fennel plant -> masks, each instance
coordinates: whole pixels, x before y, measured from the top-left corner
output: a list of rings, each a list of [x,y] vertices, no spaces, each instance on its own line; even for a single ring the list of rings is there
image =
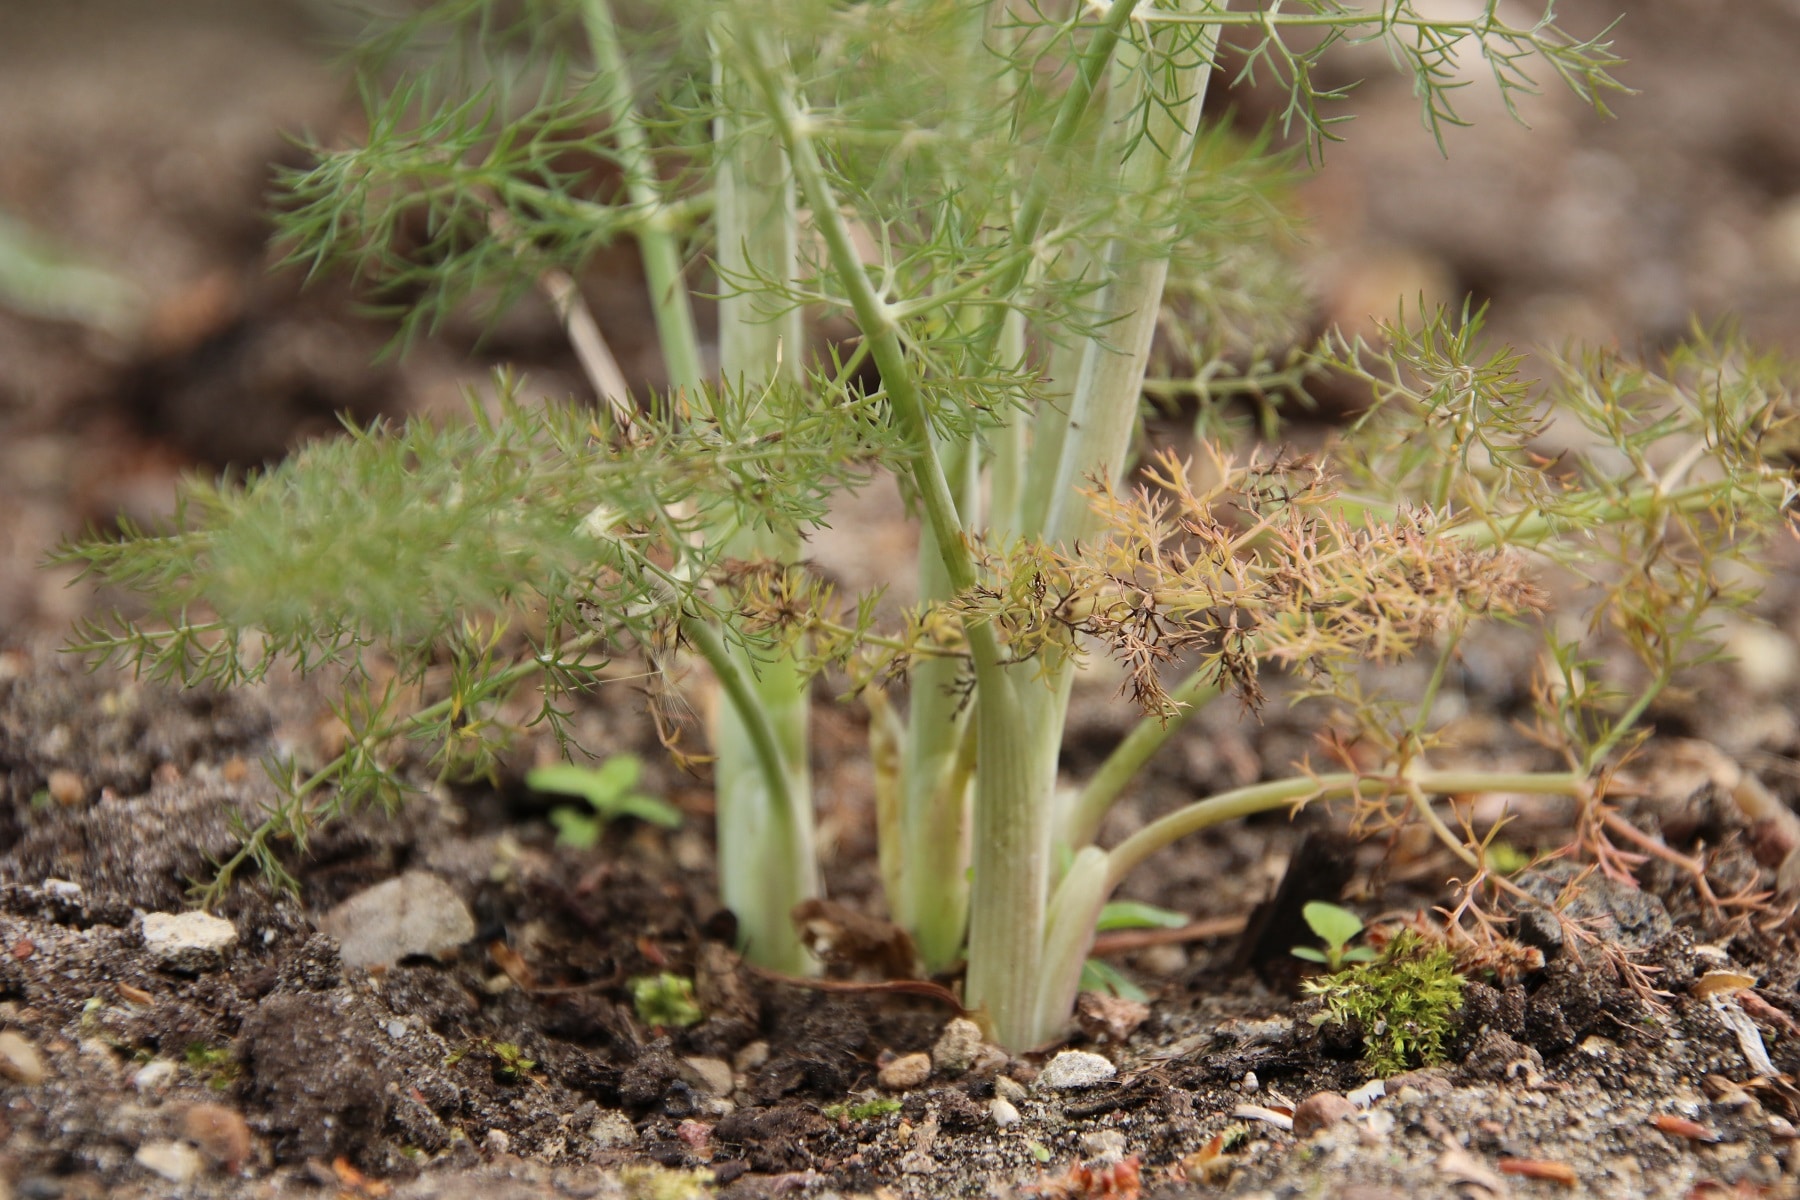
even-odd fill
[[[255,679],[276,661],[349,667],[344,754],[312,771],[283,764],[284,798],[220,875],[251,861],[281,876],[279,846],[350,804],[402,795],[396,740],[421,740],[443,772],[489,771],[514,731],[497,718],[503,699],[530,683],[551,726],[627,642],[671,676],[697,658],[718,684],[713,722],[722,890],[752,958],[790,972],[811,968],[787,914],[817,890],[805,731],[811,678],[840,669],[870,706],[883,877],[891,910],[934,972],[966,960],[965,999],[1004,1047],[1030,1048],[1066,1023],[1100,909],[1127,873],[1173,839],[1239,815],[1344,799],[1366,820],[1423,820],[1491,887],[1480,841],[1450,827],[1434,800],[1477,790],[1568,794],[1603,815],[1599,779],[1663,686],[1705,649],[1706,612],[1737,596],[1718,564],[1778,521],[1790,489],[1757,448],[1784,415],[1782,370],[1724,339],[1698,342],[1655,370],[1620,360],[1571,360],[1547,389],[1521,382],[1516,357],[1481,350],[1478,317],[1439,311],[1373,345],[1331,338],[1306,362],[1280,358],[1295,296],[1269,246],[1280,239],[1279,169],[1202,119],[1226,38],[1245,76],[1269,75],[1288,92],[1287,123],[1322,144],[1343,97],[1315,83],[1314,67],[1337,43],[1378,40],[1414,79],[1427,131],[1460,121],[1452,102],[1472,63],[1508,98],[1545,74],[1601,106],[1616,64],[1603,37],[1571,37],[1552,18],[1514,26],[1494,4],[1465,19],[1434,18],[1407,0],[1361,9],[1332,1],[1234,6],[1221,0],[870,0],[687,0],[615,13],[605,0],[446,0],[367,38],[369,136],[290,177],[283,233],[316,270],[348,262],[417,336],[455,308],[542,289],[558,308],[601,405],[532,402],[508,376],[467,424],[353,430],[240,485],[192,483],[172,528],[91,540],[67,552],[101,578],[150,593],[156,619],[95,624],[78,647],[180,681]],[[1591,665],[1591,639],[1548,630],[1544,714],[1563,769],[1507,773],[1438,769],[1429,714],[1466,628],[1481,619],[1535,620],[1545,603],[1531,572],[1547,559],[1594,573],[1590,631],[1611,629],[1639,652],[1640,674],[1611,680]],[[1136,771],[1198,706],[1227,691],[1254,705],[1271,663],[1339,703],[1350,730],[1381,764],[1302,772],[1189,804],[1107,849],[1095,843],[1102,819]],[[1331,367],[1360,379],[1372,403],[1325,462],[1204,442],[1196,463],[1157,457],[1131,486],[1144,392],[1193,392],[1202,409]],[[840,492],[891,471],[920,521],[920,602],[896,631],[876,628],[874,596],[843,598],[804,565],[804,543]],[[574,281],[593,249],[629,236],[640,250],[667,374],[663,391],[630,393]],[[1117,659],[1144,718],[1079,792],[1058,794],[1057,761],[1074,674],[1091,653]],[[1364,692],[1360,665],[1417,652],[1434,663],[1425,695],[1409,705]],[[1545,471],[1535,448],[1550,410],[1566,411],[1607,448]],[[1160,324],[1195,356],[1192,373],[1146,381]],[[717,359],[697,331],[695,292],[717,294]],[[827,347],[809,336],[808,316],[848,320],[855,335]]]

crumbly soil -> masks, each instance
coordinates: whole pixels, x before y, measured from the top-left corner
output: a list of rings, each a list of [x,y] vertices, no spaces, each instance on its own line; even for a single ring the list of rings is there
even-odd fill
[[[577,715],[584,743],[653,760],[646,784],[688,815],[676,833],[622,823],[591,853],[561,848],[521,775],[547,748],[524,742],[492,786],[438,787],[419,763],[420,795],[396,813],[356,813],[285,853],[296,895],[246,875],[214,910],[237,930],[223,959],[169,967],[146,950],[143,915],[176,912],[274,793],[259,763],[328,755],[337,737],[326,680],[285,680],[231,694],[170,691],[79,666],[52,646],[98,599],[37,561],[87,522],[166,511],[177,471],[253,465],[328,429],[333,415],[444,411],[492,359],[524,360],[547,393],[581,391],[551,320],[527,310],[477,344],[472,325],[398,363],[369,364],[390,331],[351,315],[348,292],[267,274],[260,201],[285,128],[353,129],[353,110],[318,46],[328,18],[300,3],[29,5],[0,40],[0,208],[121,272],[141,291],[143,324],[128,332],[0,313],[0,855],[0,1197],[677,1195],[675,1171],[706,1170],[720,1195],[1238,1195],[1242,1196],[1793,1195],[1800,968],[1779,839],[1728,799],[1744,771],[1790,808],[1798,793],[1796,554],[1780,548],[1758,613],[1724,629],[1746,665],[1714,668],[1657,707],[1627,816],[1684,854],[1705,855],[1714,892],[1775,891],[1750,917],[1708,910],[1683,871],[1652,858],[1630,886],[1589,879],[1578,900],[1597,940],[1578,947],[1537,921],[1544,967],[1471,985],[1445,1065],[1397,1079],[1361,1114],[1301,1138],[1253,1114],[1366,1084],[1356,1031],[1315,1025],[1286,950],[1306,934],[1244,921],[1289,878],[1288,901],[1339,894],[1364,912],[1412,914],[1448,902],[1460,864],[1422,839],[1351,845],[1336,813],[1247,821],[1166,851],[1127,890],[1188,914],[1212,932],[1111,959],[1152,996],[1148,1019],[1122,1042],[1072,1031],[1069,1044],[1115,1061],[1112,1081],[1066,1093],[1033,1082],[1054,1047],[893,1093],[898,1111],[855,1120],[832,1106],[867,1100],[890,1056],[931,1050],[955,1010],[926,996],[801,988],[744,969],[713,895],[707,788],[655,761],[654,735],[624,688],[602,694]],[[1488,297],[1504,337],[1654,345],[1728,311],[1772,349],[1800,344],[1800,98],[1789,78],[1800,18],[1778,0],[1635,3],[1619,37],[1634,87],[1610,126],[1546,96],[1527,134],[1486,113],[1438,162],[1403,88],[1375,84],[1358,94],[1359,121],[1306,192],[1317,239],[1304,253],[1323,322],[1389,312],[1396,294]],[[1281,773],[1310,749],[1319,714],[1275,702],[1260,724],[1223,705],[1197,716],[1108,823],[1108,841],[1194,796]],[[360,890],[416,869],[437,874],[472,910],[476,934],[458,947],[375,971],[344,966],[320,916]],[[1511,724],[1525,712],[1530,639],[1503,629],[1471,643],[1443,714],[1466,763],[1546,765]],[[828,881],[833,896],[873,912],[869,783],[859,715],[821,703],[815,737]],[[889,502],[875,495],[844,514],[818,556],[852,585],[909,552]],[[596,265],[588,290],[635,378],[655,374],[629,254]],[[625,981],[665,970],[696,977],[707,1019],[687,1029],[648,1028],[634,1013]],[[1081,779],[1130,720],[1099,678],[1078,692],[1063,767]],[[1571,834],[1566,806],[1519,802],[1509,836],[1525,847],[1557,846]],[[1693,982],[1726,967],[1756,978],[1746,1035]],[[1560,8],[1580,30],[1619,4],[1584,0]],[[1267,100],[1242,88],[1222,98],[1255,122]],[[1015,1104],[1020,1122],[996,1126],[995,1098]],[[1747,1059],[1760,1038],[1776,1076]]]

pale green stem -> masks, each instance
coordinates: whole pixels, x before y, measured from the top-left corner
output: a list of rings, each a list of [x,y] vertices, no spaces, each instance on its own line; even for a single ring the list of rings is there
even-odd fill
[[[895,422],[912,446],[909,469],[933,534],[937,539],[951,585],[957,591],[973,586],[977,578],[974,560],[962,531],[953,494],[935,445],[915,369],[906,356],[891,307],[878,293],[869,278],[813,142],[806,116],[798,110],[762,34],[739,23],[735,31],[751,74],[760,89],[827,250],[834,275],[844,291],[881,376]],[[990,631],[971,630],[971,646],[978,659],[998,660],[998,650]]]
[[[1021,664],[979,675],[975,863],[966,994],[969,1004],[983,1009],[999,1044],[1019,1050],[1042,1037],[1046,988],[1059,997],[1066,981],[1044,977],[1045,954],[1060,964],[1067,955],[1044,944],[1049,893],[1057,757],[1072,680],[1073,659],[1058,662]],[[1101,321],[1118,347],[1092,342],[1085,349],[1043,532],[1052,543],[1073,544],[1095,523],[1088,503],[1074,493],[1088,476],[1114,482],[1121,475],[1140,403],[1142,378],[1167,272],[1167,254],[1146,251],[1142,237],[1118,237],[1105,256],[1111,278],[1101,300]],[[1143,228],[1153,240],[1170,220],[1162,192],[1187,164],[1211,65],[1211,42],[1159,35],[1155,53],[1183,55],[1167,72],[1147,60],[1143,45],[1119,39],[1110,21],[1121,5],[1116,1],[1100,36],[1112,35],[1103,59],[1085,56],[1079,81],[1091,88],[1117,50],[1113,136],[1124,139],[1136,131],[1118,118],[1143,105],[1149,128],[1132,143],[1123,161],[1127,193],[1144,198]],[[1179,90],[1178,101],[1166,105],[1149,95],[1153,70],[1158,80]],[[1031,218],[1035,189],[1021,207],[1021,227]]]
[[[785,790],[772,790],[758,763],[747,722],[751,715],[728,695],[713,714],[721,898],[738,915],[740,947],[754,963],[796,975],[817,967],[799,943],[790,917],[795,904],[819,895],[809,753],[810,674],[798,668],[793,652],[760,663],[741,647],[727,649],[748,683],[755,714],[768,722],[779,751]],[[796,309],[774,319],[756,311],[754,295],[732,291],[754,278],[787,284],[798,275],[798,223],[795,187],[782,146],[763,124],[744,115],[756,111],[757,91],[714,53],[714,85],[723,110],[714,127],[721,158],[715,181],[717,253],[723,293],[719,302],[720,363],[725,383],[723,403],[740,403],[776,380],[797,381],[804,348],[802,314]],[[742,529],[726,540],[728,554],[793,563],[801,556],[798,539]],[[770,810],[785,801],[785,814]]]
[[[1035,1044],[1050,871],[1050,801],[1055,780],[1055,745],[1062,727],[1053,721],[1056,698],[1030,663],[980,672],[976,697],[978,775],[974,813],[974,871],[971,894],[965,1003],[981,1012],[992,1037],[1003,1046],[1018,1051]]]
[[[687,639],[710,665],[724,694],[714,720],[714,737],[721,764],[717,777],[721,899],[738,919],[739,940],[747,956],[767,967],[797,975],[817,969],[799,940],[791,916],[794,905],[819,894],[806,750],[807,691],[789,659],[751,665],[712,625],[695,619],[682,626]],[[724,763],[740,764],[726,773]]]
[[[1335,773],[1263,783],[1237,789],[1191,804],[1144,827],[1108,852],[1108,892],[1152,854],[1183,837],[1232,819],[1354,794],[1378,795],[1404,790],[1404,781],[1373,775]],[[1407,776],[1423,793],[1445,795],[1481,792],[1509,792],[1580,797],[1589,786],[1587,775],[1575,772],[1505,772],[1416,770]]]
[[[605,0],[580,0],[580,10],[608,113],[631,204],[646,212],[664,208],[663,191],[647,137],[632,95],[632,85],[615,22]],[[667,229],[652,223],[638,231],[639,248],[649,288],[652,311],[672,387],[696,391],[706,380],[678,243]]]
[[[912,934],[927,972],[938,972],[953,966],[961,956],[969,901],[968,869],[970,861],[972,777],[966,767],[966,744],[972,704],[964,685],[965,664],[951,658],[921,661],[911,672],[911,697],[902,771],[898,854],[900,888],[889,896],[896,920]],[[926,602],[949,599],[954,593],[932,530],[921,531],[918,565],[920,596]],[[949,462],[963,484],[958,513],[965,521],[972,513],[974,499],[966,448]]]
[[[1004,545],[1023,534],[1023,512],[1029,457],[1029,416],[1022,408],[1008,408],[991,438],[993,458],[989,479],[989,530],[997,544]],[[1022,312],[1009,311],[1003,324],[998,348],[1001,363],[1006,366],[1021,365],[1026,361],[1026,323]]]
[[[1052,344],[1044,374],[1047,391],[1038,401],[1033,418],[1023,493],[1020,500],[1020,530],[1022,537],[1041,538],[1053,507],[1053,491],[1068,429],[1068,413],[1073,388],[1072,381],[1078,374],[1083,352],[1081,343],[1072,339]]]
[[[1071,545],[1095,532],[1099,521],[1083,491],[1093,481],[1113,485],[1123,476],[1141,404],[1142,386],[1170,262],[1167,252],[1152,252],[1145,244],[1171,234],[1169,194],[1187,168],[1211,71],[1216,38],[1205,34],[1162,52],[1183,58],[1170,72],[1157,71],[1140,43],[1126,43],[1119,48],[1114,121],[1147,109],[1144,127],[1123,162],[1125,193],[1143,203],[1143,231],[1115,239],[1107,253],[1105,268],[1110,279],[1100,302],[1105,339],[1091,339],[1085,347],[1068,416],[1069,429],[1049,498],[1052,507],[1044,528],[1048,541]],[[1178,101],[1165,104],[1153,93],[1159,87],[1179,90]],[[1211,10],[1224,7],[1209,0],[1187,0],[1187,7]],[[1165,74],[1179,76],[1178,84],[1163,78]],[[1165,30],[1157,37],[1175,42]]]
[[[1068,1023],[1073,1010],[1084,965],[1102,909],[1111,890],[1108,881],[1108,856],[1100,847],[1088,845],[1079,852],[1055,890],[1047,911],[1045,939],[1046,949],[1041,971],[1042,982],[1033,1021],[1033,1045],[1041,1045],[1056,1037]]]
[[[1102,24],[1096,29],[1061,100],[1042,150],[1041,164],[1028,182],[1013,223],[1012,240],[1015,246],[1028,247],[1035,242],[1049,206],[1055,167],[1062,164],[1080,131],[1100,81],[1105,76],[1140,0],[1112,0]],[[994,285],[995,295],[1009,296],[1024,282],[1031,260],[1022,257],[1015,260],[1012,270]],[[990,323],[997,339],[1000,321],[997,317]]]
[[[1597,495],[1552,512],[1530,509],[1511,514],[1472,519],[1446,530],[1446,534],[1481,548],[1504,543],[1509,546],[1530,548],[1570,530],[1605,526],[1639,518],[1658,508],[1671,513],[1702,513],[1722,503],[1718,485],[1704,482],[1664,493],[1654,486],[1635,489],[1621,497]],[[1758,484],[1752,491],[1765,501],[1779,503],[1787,499],[1788,480],[1771,478]],[[1366,505],[1366,511],[1391,514],[1392,505]]]
[[[722,294],[719,300],[720,366],[729,386],[761,384],[775,377],[778,362],[782,379],[797,382],[805,356],[803,312],[791,306],[778,317],[757,312],[755,293],[747,280],[767,279],[786,286],[798,276],[798,220],[795,182],[782,146],[763,122],[745,116],[758,108],[756,89],[729,67],[725,55],[714,53],[714,85],[722,113],[715,121],[715,142],[722,156],[715,182],[715,225]]]
[[[1176,714],[1165,719],[1157,715],[1143,716],[1088,780],[1071,807],[1065,823],[1063,841],[1069,846],[1085,846],[1094,840],[1104,816],[1141,769],[1191,717],[1220,693],[1217,684],[1195,671],[1169,691],[1169,697],[1179,708]]]

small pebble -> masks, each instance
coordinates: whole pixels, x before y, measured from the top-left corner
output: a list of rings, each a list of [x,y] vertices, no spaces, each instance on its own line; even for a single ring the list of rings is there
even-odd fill
[[[230,921],[199,911],[178,913],[145,913],[142,919],[142,938],[146,950],[162,969],[187,973],[198,973],[220,966],[227,951],[237,942],[237,931]]]
[[[1165,978],[1174,976],[1186,969],[1189,963],[1189,956],[1183,948],[1177,945],[1163,945],[1149,947],[1139,952],[1134,961],[1136,968],[1147,974]]]
[[[178,1070],[177,1064],[173,1060],[157,1058],[150,1061],[132,1075],[132,1084],[139,1092],[154,1092],[163,1090],[173,1083]]]
[[[734,1080],[731,1065],[716,1057],[692,1056],[682,1060],[693,1082],[697,1083],[706,1093],[716,1097],[728,1096],[733,1092]]]
[[[966,1073],[976,1061],[983,1047],[983,1038],[979,1025],[965,1018],[955,1018],[948,1022],[932,1049],[930,1057],[933,1068],[941,1075],[953,1077]]]
[[[932,1174],[938,1172],[939,1164],[930,1153],[922,1151],[913,1151],[904,1155],[899,1162],[899,1170],[905,1174]]]
[[[1014,1104],[1022,1103],[1026,1099],[1028,1091],[1024,1085],[1008,1076],[1000,1075],[994,1079],[994,1089],[997,1096]]]
[[[37,1048],[22,1035],[14,1031],[0,1032],[0,1076],[20,1084],[33,1085],[43,1082],[48,1076],[48,1071]]]
[[[343,964],[370,968],[387,967],[415,954],[444,958],[476,935],[476,923],[466,903],[445,880],[429,872],[414,870],[357,893],[328,911],[320,920],[320,930],[338,940]]]
[[[738,1050],[733,1059],[733,1067],[735,1072],[747,1074],[767,1064],[771,1055],[769,1044],[765,1041],[760,1039],[749,1043]]]
[[[133,1157],[140,1166],[173,1183],[181,1184],[190,1181],[203,1170],[204,1164],[198,1151],[185,1143],[172,1141],[153,1141],[141,1145]]]
[[[639,1138],[633,1123],[621,1111],[607,1110],[598,1114],[588,1129],[588,1136],[597,1149],[604,1150],[629,1148],[637,1145]]]
[[[483,1153],[490,1157],[501,1156],[510,1153],[511,1143],[510,1135],[502,1129],[490,1128],[484,1135],[482,1145]]]
[[[47,791],[56,802],[65,807],[73,807],[79,805],[86,799],[88,791],[86,782],[79,773],[68,769],[55,769],[50,772],[46,784]]]
[[[918,1087],[929,1078],[932,1068],[931,1056],[924,1053],[914,1053],[901,1056],[881,1067],[878,1073],[878,1081],[881,1087],[890,1091],[905,1091]]]
[[[1321,1092],[1312,1095],[1295,1107],[1292,1120],[1293,1134],[1299,1139],[1304,1140],[1321,1130],[1356,1113],[1356,1106],[1346,1097],[1334,1092]]]
[[[1100,1055],[1085,1051],[1065,1050],[1056,1055],[1043,1069],[1036,1080],[1039,1087],[1052,1090],[1072,1090],[1095,1086],[1113,1078],[1118,1070],[1112,1062]]]
[[[197,1103],[190,1106],[183,1115],[183,1133],[211,1162],[234,1174],[249,1159],[252,1149],[251,1135],[244,1118],[232,1108],[218,1103]]]
[[[711,1127],[703,1122],[689,1119],[681,1121],[677,1127],[677,1138],[694,1153],[702,1153],[706,1151],[711,1135]]]
[[[1124,1158],[1127,1143],[1125,1135],[1120,1131],[1112,1129],[1087,1131],[1080,1135],[1080,1143],[1084,1156],[1118,1162]]]
[[[1019,1124],[1023,1119],[1016,1106],[1005,1097],[997,1096],[989,1104],[990,1117],[996,1126],[1003,1129]]]

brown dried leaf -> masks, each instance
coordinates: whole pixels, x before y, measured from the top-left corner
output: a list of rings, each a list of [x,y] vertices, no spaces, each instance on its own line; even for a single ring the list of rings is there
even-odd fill
[[[1719,1134],[1700,1123],[1671,1114],[1660,1114],[1653,1118],[1651,1123],[1662,1132],[1670,1136],[1709,1143],[1715,1143],[1721,1140]]]
[[[1497,1161],[1496,1165],[1500,1173],[1556,1182],[1573,1187],[1578,1181],[1578,1176],[1574,1166],[1568,1164],[1549,1160],[1502,1158]]]

